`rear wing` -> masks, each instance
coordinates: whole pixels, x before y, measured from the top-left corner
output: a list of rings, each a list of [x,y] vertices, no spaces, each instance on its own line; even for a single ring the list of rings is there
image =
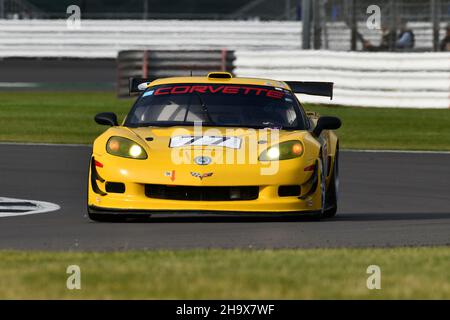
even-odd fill
[[[156,79],[152,78],[129,78],[129,95],[131,95],[134,93],[139,93],[146,90],[147,86],[154,80]]]
[[[295,93],[301,93],[311,95],[330,97],[330,101],[333,97],[333,88],[334,82],[321,82],[299,81],[284,81],[291,89]]]

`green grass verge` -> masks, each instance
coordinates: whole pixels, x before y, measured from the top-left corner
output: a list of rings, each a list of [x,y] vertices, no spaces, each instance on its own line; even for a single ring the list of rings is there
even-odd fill
[[[99,298],[114,299],[214,299],[355,299],[450,299],[450,247],[431,248],[355,249],[273,250],[206,250],[184,251],[139,251],[108,253],[71,253],[0,251],[0,299],[34,298],[39,299]],[[66,285],[66,267],[76,264],[81,268],[81,290],[67,290]],[[368,290],[366,286],[368,265],[374,265],[381,267],[381,290]]]
[[[96,114],[103,111],[111,111],[117,113],[119,117],[123,118],[131,106],[131,100],[118,100],[114,94],[109,92],[10,92],[0,92],[0,141],[31,142],[62,143],[76,143],[89,144],[106,128],[96,124],[93,119]]]
[[[0,141],[44,142],[57,143],[79,143],[88,144],[106,128],[95,124],[93,118],[96,113],[104,111],[116,112],[122,119],[131,107],[132,100],[117,100],[113,92],[0,92]],[[391,109],[375,108],[329,107],[313,105],[305,109],[318,111],[322,114],[339,116],[343,121],[343,127],[337,131],[341,139],[342,147],[347,148],[376,149],[444,150],[450,150],[450,110]]]

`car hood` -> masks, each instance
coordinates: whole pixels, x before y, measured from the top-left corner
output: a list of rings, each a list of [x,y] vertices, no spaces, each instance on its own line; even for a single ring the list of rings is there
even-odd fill
[[[268,129],[264,130],[241,128],[216,128],[204,127],[202,131],[196,129],[192,127],[179,127],[159,128],[151,127],[139,128],[113,127],[106,131],[94,144],[94,156],[98,151],[100,156],[105,156],[114,161],[117,167],[128,169],[129,178],[136,182],[149,183],[165,183],[203,185],[259,185],[275,183],[277,179],[291,183],[308,180],[311,173],[303,171],[304,167],[309,166],[316,161],[317,153],[317,143],[307,131],[292,131]],[[112,136],[122,136],[133,140],[142,145],[148,154],[148,158],[143,161],[110,156],[104,151],[106,142]],[[304,148],[304,154],[299,158],[281,161],[258,161],[259,155],[271,145],[287,140],[298,140],[303,142]],[[183,137],[182,143],[173,144],[173,140],[179,139]],[[196,144],[190,143],[190,137],[197,137]],[[231,137],[232,143],[227,144],[220,143]],[[204,164],[199,158],[207,158]],[[169,180],[173,176],[177,178],[173,181]],[[202,141],[198,139],[208,137]],[[200,177],[205,175],[204,179]]]
[[[179,127],[159,128],[146,127],[129,129],[132,133],[138,137],[140,141],[146,145],[154,152],[158,152],[165,153],[174,149],[189,150],[220,151],[226,150],[230,151],[239,152],[243,151],[248,152],[253,152],[261,150],[265,150],[268,146],[284,141],[291,140],[303,140],[307,131],[299,131],[268,129],[205,127],[198,129],[191,127]]]

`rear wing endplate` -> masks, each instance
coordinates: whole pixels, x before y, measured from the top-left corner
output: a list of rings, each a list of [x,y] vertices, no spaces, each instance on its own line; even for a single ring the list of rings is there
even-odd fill
[[[333,88],[334,82],[322,82],[300,81],[284,81],[291,89],[295,93],[299,93],[311,95],[330,97],[330,101],[333,97]]]
[[[129,78],[129,95],[131,95],[134,93],[138,93],[142,92],[146,90],[148,85],[149,84],[156,79],[150,78]]]

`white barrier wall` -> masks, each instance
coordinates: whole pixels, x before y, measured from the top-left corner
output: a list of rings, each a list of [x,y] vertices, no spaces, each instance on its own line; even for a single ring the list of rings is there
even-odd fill
[[[305,102],[360,106],[395,107],[424,108],[450,108],[450,53],[375,53],[320,51],[240,51],[236,51],[235,72],[237,76],[264,77],[280,80],[330,81],[335,83],[334,99],[331,101],[326,98],[313,96],[301,95],[300,99]]]
[[[73,30],[68,28],[65,20],[0,20],[0,57],[67,57],[90,58],[115,58],[118,52],[124,50],[141,50],[145,49],[160,50],[187,50],[220,49],[225,48],[229,50],[240,49],[272,49],[285,50],[300,49],[302,23],[295,21],[229,21],[183,20],[81,20],[81,29]],[[328,49],[335,50],[350,50],[350,31],[344,22],[333,22],[327,24],[328,36]],[[432,48],[432,40],[431,23],[410,23],[416,35],[416,49]],[[374,44],[378,44],[380,39],[380,30],[368,30],[362,21],[359,25],[359,30],[363,36]],[[442,24],[441,37],[444,31],[444,24]],[[327,48],[324,40],[323,47]]]
[[[301,22],[259,21],[155,20],[81,20],[81,30],[68,29],[65,20],[0,20],[0,58],[11,57],[59,57],[86,58],[116,58],[120,50],[182,50],[221,49],[236,50],[236,74],[243,76],[258,76],[286,80],[308,80],[331,81],[336,83],[335,98],[331,103],[347,105],[368,106],[432,108],[449,108],[450,68],[450,53],[375,53],[324,51],[300,51],[301,35]],[[348,50],[350,45],[350,31],[343,22],[327,23],[328,28],[329,48],[335,50]],[[431,47],[431,29],[429,23],[411,23],[416,36],[416,48]],[[362,22],[358,28],[368,40],[376,44],[380,37],[379,30],[368,31]],[[324,98],[305,96],[302,101],[330,103]]]
[[[277,49],[281,48],[288,49],[299,48],[301,23],[295,22],[226,21],[154,20],[82,20],[80,30],[68,30],[65,20],[0,20],[0,57],[65,57],[88,58],[116,58],[119,51],[128,50],[184,50],[227,49],[231,50],[239,48],[254,49]]]

